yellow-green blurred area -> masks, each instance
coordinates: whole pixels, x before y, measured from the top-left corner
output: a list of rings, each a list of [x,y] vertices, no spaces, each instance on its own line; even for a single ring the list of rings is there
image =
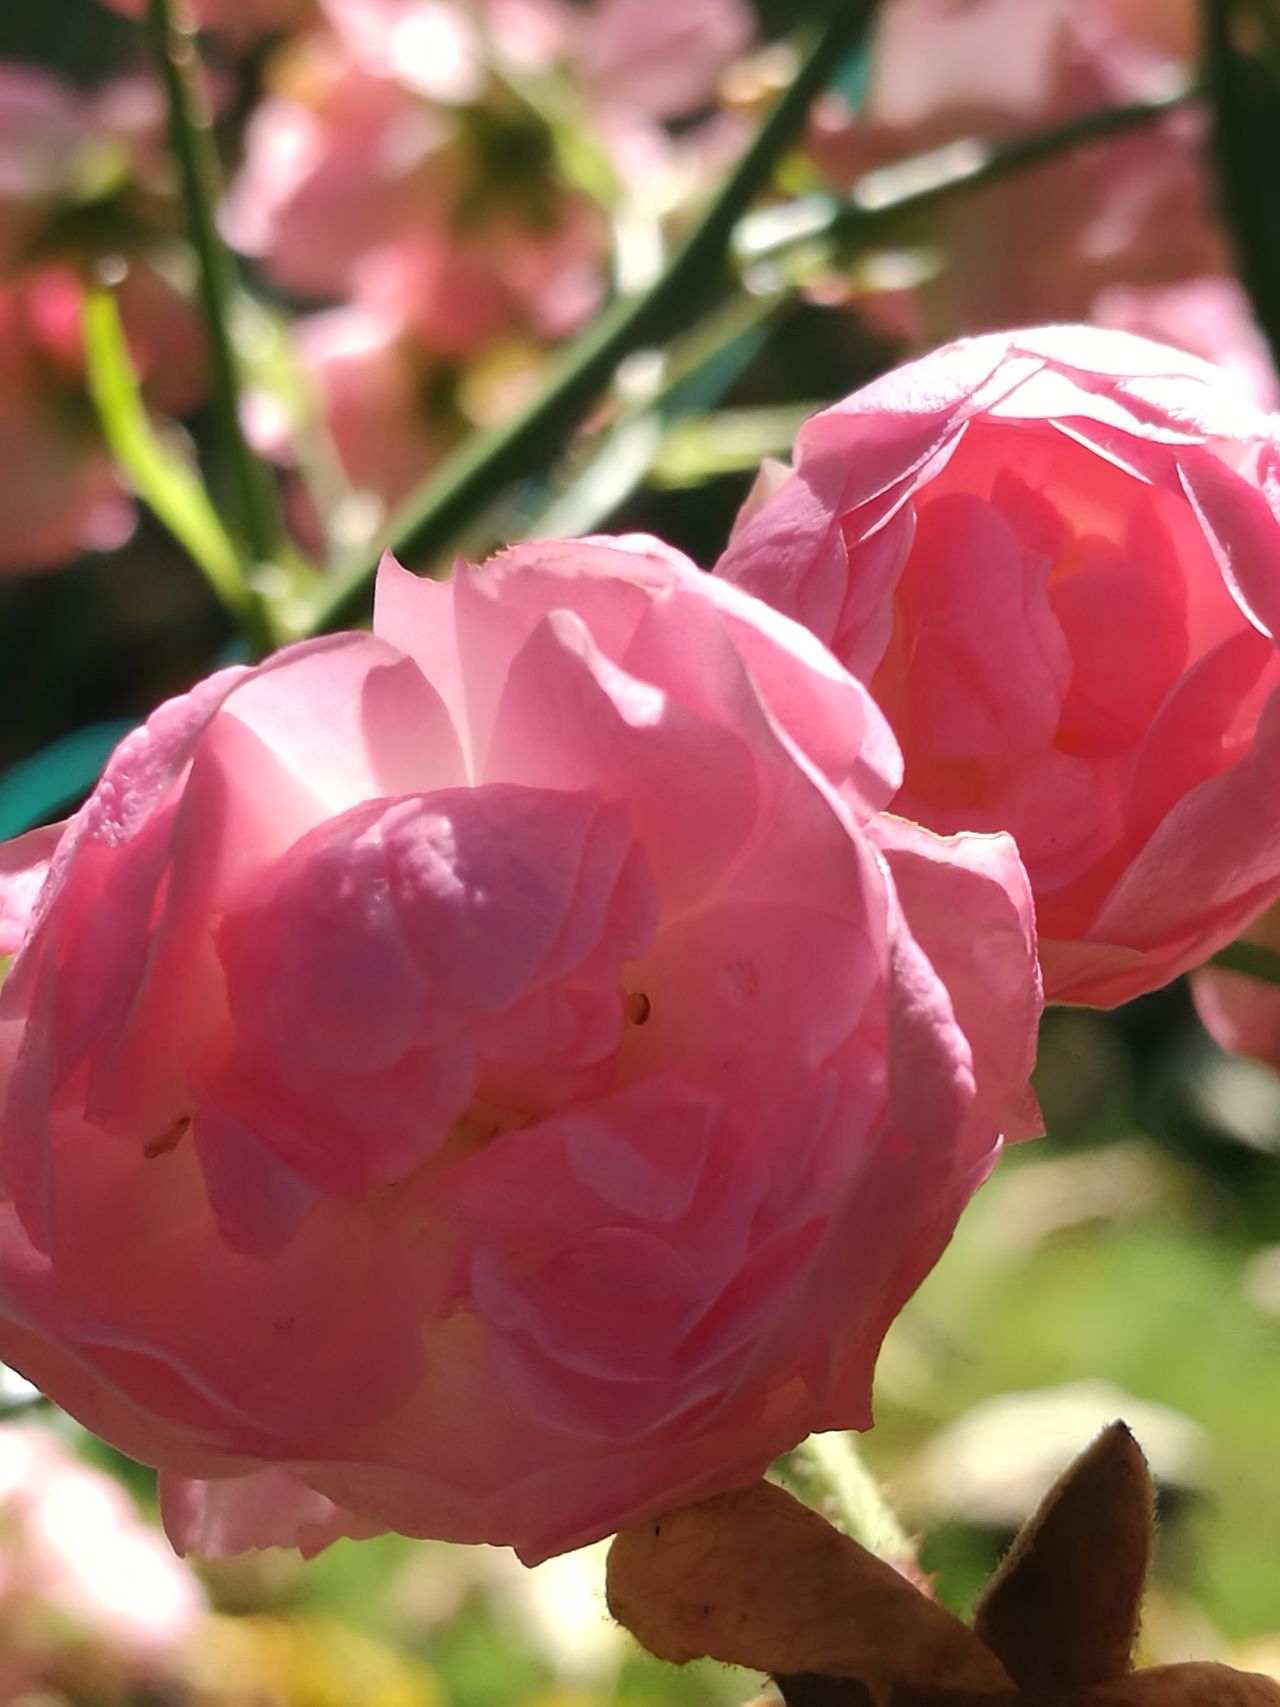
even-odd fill
[[[1180,985],[1113,1015],[1059,1009],[1046,1019],[1037,1080],[1051,1136],[1008,1153],[965,1217],[950,1249],[891,1333],[878,1370],[878,1425],[862,1446],[914,1535],[940,1598],[964,1612],[1020,1522],[1094,1430],[1117,1415],[1129,1422],[1148,1454],[1161,1490],[1156,1563],[1144,1624],[1144,1661],[1216,1656],[1280,1673],[1280,1559],[1274,1542],[1280,1473],[1275,1437],[1280,1391],[1280,1081],[1266,1070],[1221,1054],[1202,1032]],[[10,1647],[0,1667],[0,1700],[50,1706],[54,1701],[231,1704],[241,1707],[514,1707],[609,1703],[643,1707],[746,1702],[762,1680],[707,1664],[679,1670],[649,1659],[609,1620],[603,1597],[603,1546],[527,1571],[507,1552],[399,1539],[339,1543],[310,1563],[276,1551],[198,1568],[207,1608],[141,1669],[111,1655],[110,1623],[87,1643],[65,1591],[42,1621],[3,1613],[22,1579],[22,1537],[10,1495],[0,1499],[0,1624]],[[151,1510],[150,1478],[39,1406],[11,1427],[50,1426]],[[80,1565],[109,1573],[125,1603],[134,1553],[116,1543]],[[19,1685],[5,1694],[7,1671],[38,1628],[43,1645]],[[101,1544],[102,1524],[83,1523],[71,1524],[87,1551]]]

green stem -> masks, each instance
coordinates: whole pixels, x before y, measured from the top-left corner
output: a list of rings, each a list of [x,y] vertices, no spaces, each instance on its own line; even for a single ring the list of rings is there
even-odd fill
[[[1240,940],[1228,945],[1213,955],[1207,964],[1212,967],[1243,974],[1263,983],[1280,986],[1280,953],[1257,943]]]
[[[266,651],[270,644],[260,601],[245,581],[237,548],[226,532],[197,473],[165,440],[150,421],[130,357],[115,298],[101,286],[88,286],[82,312],[87,385],[106,443],[117,465],[140,498],[179,541],[241,629]]]
[[[864,1463],[853,1434],[843,1431],[811,1435],[778,1463],[777,1468],[791,1489],[847,1534],[876,1555],[900,1566],[914,1562],[915,1548],[880,1487]]]
[[[191,241],[198,261],[199,299],[208,347],[215,414],[227,460],[240,527],[253,564],[269,564],[279,559],[284,539],[272,478],[254,455],[244,434],[239,411],[240,377],[230,327],[236,280],[232,258],[217,230],[218,168],[209,117],[199,88],[198,65],[191,34],[174,17],[173,0],[148,0],[147,29],[168,104],[171,144],[178,168]]]
[[[921,186],[916,168],[930,157],[915,157],[866,175],[846,198],[819,193],[743,221],[735,246],[741,260],[771,260],[818,241],[826,245],[855,243],[860,247],[888,236],[901,222],[933,211],[939,205],[986,188],[1077,148],[1150,126],[1200,97],[1203,91],[1198,84],[1187,84],[1160,97],[1104,108],[1002,144],[965,140],[962,152],[936,150],[937,170],[932,180]],[[894,191],[892,181],[897,176],[911,186]]]
[[[556,363],[546,389],[508,426],[473,436],[434,471],[393,520],[383,543],[401,556],[421,563],[442,550],[484,501],[555,454],[608,386],[621,362],[638,349],[663,342],[694,319],[718,294],[735,226],[769,181],[777,164],[800,130],[810,106],[847,54],[862,44],[877,10],[878,0],[846,0],[836,9],[801,68],[716,198],[652,289],[634,300],[621,301],[598,318]],[[315,631],[341,626],[361,615],[366,592],[382,548],[342,576],[315,617]]]
[[[669,428],[683,417],[714,407],[765,342],[770,324],[788,299],[779,293],[771,297],[739,296],[711,315],[671,352],[671,370],[655,394],[637,407],[621,409],[567,490],[559,491],[523,522],[522,537],[543,537],[597,532],[651,475]]]
[[[1274,364],[1280,365],[1280,220],[1272,161],[1280,144],[1280,93],[1265,63],[1237,47],[1233,23],[1239,9],[1226,0],[1203,0],[1201,11],[1202,56],[1205,74],[1212,87],[1212,151],[1221,210],[1234,250],[1240,279],[1249,297],[1254,315],[1268,342]]]

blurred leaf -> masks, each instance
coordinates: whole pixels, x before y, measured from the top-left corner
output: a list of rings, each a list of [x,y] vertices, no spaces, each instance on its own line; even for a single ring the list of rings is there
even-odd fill
[[[42,823],[46,823],[76,806],[91,790],[114,747],[135,726],[132,720],[114,720],[87,726],[53,742],[29,758],[11,767],[0,779],[0,839],[7,839]]]
[[[986,1398],[932,1435],[901,1478],[898,1488],[917,1520],[925,1522],[931,1534],[941,1522],[960,1522],[979,1529],[1015,1533],[1077,1456],[1080,1441],[1096,1435],[1118,1417],[1124,1417],[1143,1443],[1143,1454],[1163,1490],[1185,1493],[1204,1486],[1209,1446],[1203,1429],[1174,1409],[1137,1398],[1109,1381],[1079,1380],[1054,1387],[996,1394]]]
[[[1273,1680],[1256,1674],[1242,1673],[1214,1663],[1189,1663],[1166,1666],[1138,1673],[1089,1693],[1088,1699],[1093,1707],[1276,1707],[1280,1700],[1280,1687]]]
[[[798,429],[820,406],[817,402],[769,407],[721,411],[674,424],[666,433],[652,469],[655,483],[671,487],[696,485],[716,475],[753,469],[766,458],[789,454]]]
[[[831,87],[843,97],[850,107],[856,110],[864,98],[870,80],[872,55],[869,45],[864,43],[841,62],[832,80]]]
[[[712,316],[671,352],[672,374],[647,404],[624,413],[609,429],[588,462],[564,488],[541,506],[535,504],[522,529],[526,537],[558,537],[590,532],[602,525],[649,477],[670,429],[685,415],[711,408],[735,383],[766,344],[777,299],[745,299]]]
[[[1234,245],[1240,277],[1275,360],[1280,353],[1280,194],[1274,166],[1280,155],[1280,88],[1263,58],[1243,50],[1239,42],[1245,10],[1231,0],[1202,0],[1205,71],[1211,94],[1212,131],[1221,206]]]
[[[87,291],[83,315],[88,384],[109,448],[137,494],[192,556],[226,606],[239,616],[247,605],[237,551],[221,522],[198,475],[155,428],[146,411],[114,297],[105,289],[95,287]]]
[[[287,1702],[292,1707],[439,1707],[441,1692],[433,1670],[421,1661],[384,1646],[334,1620],[321,1618],[215,1617],[208,1619],[186,1659],[186,1670],[199,1698],[225,1702]]]

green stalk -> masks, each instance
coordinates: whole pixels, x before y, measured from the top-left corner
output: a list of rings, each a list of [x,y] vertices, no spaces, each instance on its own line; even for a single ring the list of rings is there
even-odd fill
[[[1190,83],[1162,96],[1101,109],[1002,144],[966,143],[966,158],[948,163],[947,150],[938,150],[938,172],[932,182],[896,192],[882,190],[900,170],[910,180],[915,157],[869,174],[845,197],[820,193],[744,221],[735,245],[740,258],[747,261],[773,260],[810,244],[867,246],[890,237],[899,225],[964,195],[975,193],[1075,149],[1148,127],[1202,96],[1201,85]]]
[[[813,99],[822,91],[843,59],[864,42],[879,0],[843,0],[737,167],[655,285],[641,297],[617,303],[590,326],[553,367],[548,387],[509,425],[475,435],[441,463],[393,519],[378,550],[342,575],[314,617],[314,632],[338,627],[362,615],[366,591],[384,546],[415,562],[428,560],[443,549],[478,509],[502,488],[552,458],[608,386],[621,362],[638,349],[661,343],[690,323],[719,293],[735,226],[771,179],[775,167],[799,133]]]
[[[197,256],[199,299],[208,348],[215,415],[227,462],[239,525],[252,565],[274,563],[281,557],[284,535],[271,474],[259,463],[245,437],[240,416],[240,374],[229,328],[236,285],[233,259],[217,231],[218,167],[208,112],[198,85],[198,63],[191,34],[174,18],[173,0],[148,0],[147,29],[168,105],[171,144],[178,169],[191,242]]]
[[[901,1568],[915,1561],[915,1547],[862,1458],[853,1434],[843,1431],[813,1434],[776,1463],[776,1473],[798,1495],[866,1549]]]
[[[153,426],[146,409],[113,296],[103,287],[90,286],[82,308],[87,384],[107,445],[119,467],[139,497],[165,525],[204,574],[210,586],[249,639],[263,651],[271,647],[262,605],[245,581],[236,547],[226,532],[197,473]]]
[[[1231,0],[1201,0],[1202,55],[1205,73],[1212,86],[1212,158],[1216,167],[1219,205],[1235,252],[1238,272],[1260,327],[1266,337],[1274,363],[1280,366],[1280,198],[1276,191],[1274,163],[1280,143],[1280,91],[1263,59],[1241,50],[1236,41],[1235,22],[1240,15],[1250,22],[1250,9],[1231,5]]]

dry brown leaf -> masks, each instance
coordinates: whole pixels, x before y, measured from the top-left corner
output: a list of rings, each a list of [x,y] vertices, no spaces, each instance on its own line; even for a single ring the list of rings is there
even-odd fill
[[[811,1672],[792,1675],[782,1674],[776,1676],[775,1680],[786,1707],[882,1707],[866,1684],[859,1679],[823,1676]]]
[[[1088,1692],[1081,1707],[1280,1707],[1280,1685],[1275,1680],[1257,1673],[1240,1672],[1222,1665],[1207,1662],[1170,1665],[1146,1670]]]
[[[1145,1461],[1127,1427],[1117,1421],[1071,1465],[1021,1531],[1010,1552],[982,1596],[974,1620],[974,1629],[1023,1689],[1072,1691],[1122,1678],[1129,1671],[1148,1563],[1154,1507],[1153,1492]]]
[[[612,1614],[652,1653],[675,1664],[704,1656],[775,1674],[812,1674],[865,1680],[874,1693],[897,1681],[980,1691],[1009,1690],[1009,1681],[999,1663],[961,1621],[914,1589],[900,1575],[776,1485],[765,1483],[715,1497],[622,1532],[613,1543],[608,1562],[607,1595]]]

